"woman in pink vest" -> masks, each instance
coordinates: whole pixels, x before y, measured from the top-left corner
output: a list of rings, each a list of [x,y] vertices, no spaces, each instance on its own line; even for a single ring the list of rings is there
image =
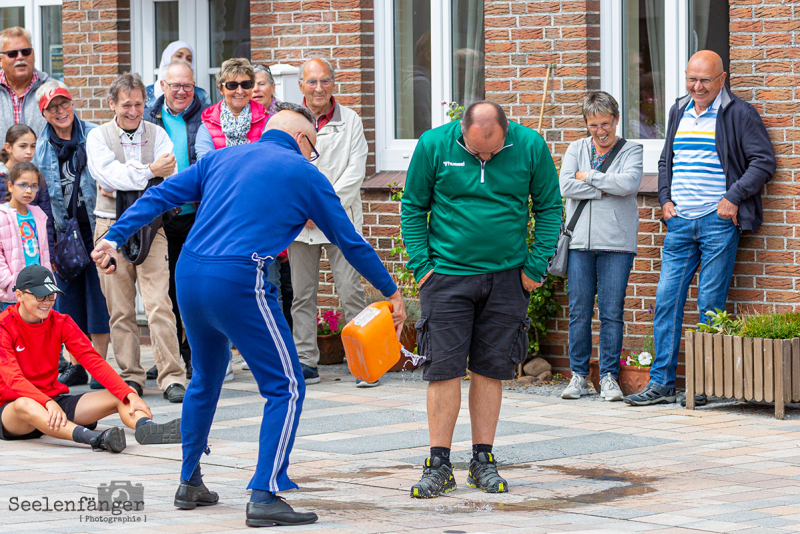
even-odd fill
[[[209,151],[225,147],[251,143],[260,139],[269,116],[264,106],[252,99],[253,88],[255,84],[255,73],[249,61],[243,58],[233,58],[224,62],[216,76],[217,85],[223,97],[222,101],[206,109],[201,116],[203,123],[198,130],[195,143],[195,149],[198,161]]]

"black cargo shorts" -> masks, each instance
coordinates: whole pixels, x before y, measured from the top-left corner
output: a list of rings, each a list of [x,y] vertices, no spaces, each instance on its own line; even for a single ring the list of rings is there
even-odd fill
[[[423,380],[440,381],[463,377],[467,369],[485,377],[501,380],[514,379],[516,366],[525,360],[528,350],[528,331],[531,320],[527,316],[530,293],[524,290],[521,280],[521,267],[500,272],[474,275],[451,275],[432,273],[420,290],[421,318],[416,322],[418,353],[427,357],[423,365]]]

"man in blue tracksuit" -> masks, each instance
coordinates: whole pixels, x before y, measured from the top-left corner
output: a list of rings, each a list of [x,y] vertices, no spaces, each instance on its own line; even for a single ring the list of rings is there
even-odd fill
[[[310,115],[295,107],[272,116],[260,141],[216,151],[189,168],[148,190],[113,226],[91,255],[105,272],[114,272],[109,261],[129,236],[163,212],[187,202],[202,202],[178,262],[176,275],[177,295],[192,353],[194,372],[184,400],[181,430],[183,447],[182,481],[175,498],[175,506],[188,509],[217,503],[219,497],[201,482],[199,463],[203,452],[208,452],[207,440],[227,366],[227,338],[233,342],[248,363],[266,402],[262,421],[257,469],[249,485],[253,495],[247,507],[247,526],[308,524],[318,519],[314,513],[297,513],[274,493],[298,487],[286,473],[306,388],[292,336],[278,303],[276,286],[266,283],[268,265],[296,238],[308,220],[312,220],[344,254],[347,260],[393,303],[395,324],[400,329],[406,316],[399,291],[374,250],[355,230],[329,181],[309,162],[317,153],[313,145],[317,136]]]

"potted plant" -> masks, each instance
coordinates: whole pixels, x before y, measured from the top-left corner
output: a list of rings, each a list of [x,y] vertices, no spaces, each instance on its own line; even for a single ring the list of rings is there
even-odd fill
[[[320,354],[319,364],[324,365],[328,365],[339,364],[343,362],[345,354],[341,338],[341,330],[344,326],[342,313],[328,310],[317,316],[317,342]]]
[[[652,326],[653,306],[649,305],[648,314],[649,333],[644,336],[641,350],[623,350],[620,355],[620,373],[618,379],[618,383],[624,395],[640,392],[650,380],[650,368],[652,364],[655,352],[655,347]],[[590,364],[590,381],[594,384],[596,391],[600,391],[599,363],[594,359]]]
[[[727,312],[718,309],[706,313],[709,322],[698,324],[698,330],[686,330],[686,365],[687,409],[694,409],[694,394],[703,394],[746,401],[758,401],[775,402],[775,418],[783,419],[785,414],[784,403],[800,401],[800,312],[773,313],[744,315],[735,319]]]

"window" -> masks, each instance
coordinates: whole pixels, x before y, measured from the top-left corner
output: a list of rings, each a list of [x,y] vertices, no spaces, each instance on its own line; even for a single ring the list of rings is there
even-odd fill
[[[418,138],[422,133],[449,120],[442,102],[456,101],[463,106],[484,98],[484,0],[393,0],[375,3],[376,37],[376,116],[377,165],[379,170],[406,170]]]
[[[132,20],[132,67],[134,72],[141,72],[146,85],[154,83],[157,77],[163,51],[170,42],[181,39],[192,45],[195,53],[196,83],[210,94],[212,101],[216,102],[220,97],[215,87],[214,76],[224,60],[234,57],[250,58],[249,0],[131,0]]]
[[[35,67],[58,79],[63,81],[63,68],[61,16],[61,0],[0,0],[0,30],[10,27],[17,26],[23,27],[31,32],[36,56]]]
[[[685,83],[685,70],[689,57],[698,50],[711,49],[722,57],[725,70],[729,68],[729,15],[728,0],[684,0],[677,2],[662,0],[601,0],[601,84],[603,89],[615,96],[620,104],[621,119],[618,133],[628,139],[635,139],[644,146],[644,172],[649,173],[657,172],[657,163],[663,148],[669,110],[677,98],[686,94]]]

